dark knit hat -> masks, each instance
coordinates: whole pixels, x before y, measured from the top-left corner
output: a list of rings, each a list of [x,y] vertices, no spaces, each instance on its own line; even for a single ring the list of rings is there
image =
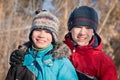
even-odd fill
[[[69,18],[68,23],[68,30],[70,31],[73,27],[78,26],[87,26],[91,27],[95,32],[97,30],[98,22],[98,17],[97,13],[93,8],[86,6],[82,6],[75,8],[72,12]]]
[[[41,29],[50,31],[50,33],[51,33],[53,37],[53,41],[56,42],[57,41],[57,37],[60,23],[59,25],[59,21],[57,17],[48,11],[41,11],[35,15],[32,22],[32,25],[29,36],[30,41],[32,41],[31,36],[33,31],[37,29]]]

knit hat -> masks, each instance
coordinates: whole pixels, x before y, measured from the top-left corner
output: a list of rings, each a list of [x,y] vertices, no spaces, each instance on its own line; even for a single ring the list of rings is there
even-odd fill
[[[70,31],[73,27],[78,26],[87,26],[91,27],[95,32],[97,30],[98,22],[98,17],[97,13],[93,8],[86,6],[82,6],[75,8],[72,12],[69,18],[68,23],[68,30]]]
[[[32,25],[29,36],[30,41],[32,41],[32,40],[31,36],[33,31],[37,29],[41,29],[50,31],[50,33],[51,33],[53,38],[53,42],[56,42],[57,40],[57,36],[59,28],[59,24],[60,26],[58,18],[54,15],[48,11],[41,11],[35,15],[32,22]]]

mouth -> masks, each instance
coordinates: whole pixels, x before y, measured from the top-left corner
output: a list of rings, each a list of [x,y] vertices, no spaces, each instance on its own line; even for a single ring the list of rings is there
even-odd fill
[[[36,39],[37,42],[42,43],[47,42],[45,40],[41,39]]]
[[[84,36],[77,36],[77,39],[80,40],[85,40],[87,38]]]

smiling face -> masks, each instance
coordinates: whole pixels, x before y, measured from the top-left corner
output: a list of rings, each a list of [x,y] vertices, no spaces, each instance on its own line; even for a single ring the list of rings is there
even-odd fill
[[[41,49],[46,47],[51,44],[52,40],[52,36],[50,32],[46,30],[34,30],[32,34],[32,38],[34,45],[35,48]]]
[[[77,44],[81,46],[85,46],[89,44],[89,41],[93,38],[91,37],[95,34],[94,33],[93,29],[87,26],[76,26],[72,28],[71,31],[70,31],[73,39]]]

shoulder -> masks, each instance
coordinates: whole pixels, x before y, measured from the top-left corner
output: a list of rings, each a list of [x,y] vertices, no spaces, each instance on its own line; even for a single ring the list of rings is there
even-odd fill
[[[67,67],[73,67],[72,62],[71,64],[70,60],[66,57],[58,59],[54,60],[57,62],[57,65],[61,66],[64,67],[62,66]]]
[[[101,58],[102,62],[106,62],[107,64],[111,64],[109,63],[114,64],[114,62],[110,56],[103,52],[102,54],[101,52]]]

